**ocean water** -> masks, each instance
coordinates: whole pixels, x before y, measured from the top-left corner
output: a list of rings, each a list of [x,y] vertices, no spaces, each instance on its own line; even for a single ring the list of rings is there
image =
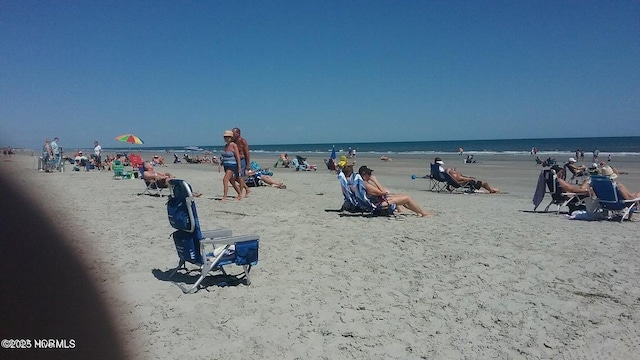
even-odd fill
[[[377,155],[412,154],[418,155],[423,154],[431,155],[436,154],[456,154],[461,146],[466,154],[498,154],[529,155],[533,147],[537,148],[540,154],[573,154],[578,149],[584,150],[586,157],[590,157],[596,149],[600,151],[600,156],[640,156],[640,137],[593,137],[591,138],[562,138],[528,139],[474,140],[443,141],[395,142],[353,143],[288,144],[274,145],[262,145],[250,143],[250,151],[254,153],[277,154],[283,153],[312,155],[317,154],[328,157],[329,151],[335,146],[336,152],[343,153],[352,148],[361,154],[367,153]],[[106,152],[121,151],[130,151],[180,153],[194,150],[187,150],[185,146],[167,146],[159,147],[106,148]],[[222,150],[222,146],[211,146],[206,144],[197,146],[203,150],[194,153],[209,151],[216,153]]]

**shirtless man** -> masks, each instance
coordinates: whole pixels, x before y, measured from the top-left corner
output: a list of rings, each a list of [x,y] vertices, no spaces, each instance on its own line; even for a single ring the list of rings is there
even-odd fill
[[[454,180],[461,184],[465,185],[469,182],[479,182],[481,187],[485,189],[491,193],[499,193],[499,189],[491,187],[486,181],[481,181],[474,178],[466,176],[458,172],[454,169],[448,168],[444,169],[444,163],[440,157],[435,157],[435,163],[440,165],[439,167],[441,172],[445,172],[451,176]]]
[[[169,184],[168,181],[175,178],[175,176],[169,173],[164,173],[155,171],[152,163],[145,161],[144,164],[144,169],[143,176],[144,180],[156,183],[157,187],[162,188],[167,188]],[[193,197],[200,197],[202,194],[198,192],[193,192]]]
[[[240,177],[245,176],[247,165],[250,164],[250,156],[248,142],[241,135],[241,131],[238,127],[234,127],[232,130],[234,137],[234,141],[237,146],[241,161]],[[248,196],[251,191],[246,183],[245,183],[243,187],[246,193],[244,197]],[[237,177],[236,181],[240,182]]]
[[[578,166],[577,164],[576,166],[576,159],[574,158],[569,158],[568,162],[566,165],[567,167],[571,172],[574,176],[579,176],[583,174],[586,170],[586,166],[582,165]]]
[[[164,188],[168,187],[168,181],[176,177],[169,173],[156,172],[151,162],[144,161],[144,169],[143,176],[144,180],[152,182],[156,182],[157,186]]]

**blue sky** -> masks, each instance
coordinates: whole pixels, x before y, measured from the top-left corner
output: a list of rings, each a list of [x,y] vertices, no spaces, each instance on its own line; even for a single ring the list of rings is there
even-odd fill
[[[90,147],[97,138],[105,147],[118,146],[113,137],[130,132],[143,138],[147,146],[221,145],[223,129],[239,126],[250,143],[263,144],[447,140],[640,135],[640,1],[173,1],[0,1],[0,145],[40,148],[45,138],[58,136],[67,148]]]

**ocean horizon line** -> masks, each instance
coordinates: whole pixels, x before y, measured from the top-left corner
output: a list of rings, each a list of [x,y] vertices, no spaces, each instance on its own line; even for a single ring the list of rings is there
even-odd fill
[[[596,150],[604,155],[621,156],[635,156],[640,155],[640,136],[622,136],[620,137],[580,137],[478,140],[403,141],[383,142],[323,143],[261,144],[250,144],[250,153],[278,154],[282,153],[299,154],[324,154],[330,152],[334,147],[337,153],[345,153],[352,149],[361,154],[388,155],[400,154],[411,155],[457,154],[461,147],[466,154],[486,154],[529,155],[535,147],[539,155],[575,153],[580,148],[586,155],[592,155]],[[118,146],[107,146],[103,145],[103,152],[163,152],[167,153],[200,152],[214,152],[221,151],[224,145],[196,145],[146,146],[142,145]],[[73,148],[73,150],[93,151],[92,147]],[[32,149],[19,149],[27,152]],[[65,148],[66,152],[72,151]]]

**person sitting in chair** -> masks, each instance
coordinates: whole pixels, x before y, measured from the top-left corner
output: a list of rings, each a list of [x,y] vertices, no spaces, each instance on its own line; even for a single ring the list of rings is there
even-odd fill
[[[176,178],[172,174],[168,173],[157,172],[154,168],[153,163],[146,161],[144,163],[144,168],[143,177],[145,181],[151,182],[155,182],[158,187],[163,188],[168,188],[168,180]]]
[[[554,170],[556,173],[558,182],[563,192],[567,193],[571,193],[584,194],[588,193],[590,188],[589,181],[590,180],[586,180],[580,185],[571,184],[563,179],[564,175],[564,171],[563,168],[556,164],[551,167],[551,170]]]
[[[581,166],[576,165],[576,160],[573,158],[569,158],[568,163],[565,165],[574,176],[580,176],[585,175],[587,167],[583,165],[579,165]]]
[[[154,167],[152,163],[145,161],[143,165],[144,167],[143,177],[145,181],[150,182],[154,182],[158,188],[167,188],[169,184],[169,180],[175,179],[175,176],[169,173],[157,172]],[[193,192],[194,197],[199,197],[203,194],[197,192]]]
[[[486,189],[490,193],[499,193],[499,189],[490,186],[487,181],[476,180],[476,179],[472,177],[466,176],[458,172],[454,169],[448,168],[444,168],[444,163],[440,157],[435,157],[435,163],[439,165],[440,172],[445,172],[450,175],[453,179],[462,185],[466,185],[470,183],[474,188],[478,189],[482,188]]]
[[[153,157],[152,163],[157,166],[165,166],[164,159],[164,158],[156,154]]]
[[[389,194],[387,190],[379,184],[377,180],[373,181],[372,176],[372,170],[366,166],[361,166],[358,172],[364,181],[367,196],[372,203],[377,204],[387,202],[391,204],[401,205],[414,212],[420,217],[430,217],[434,215],[432,213],[424,210],[408,195],[404,194]]]
[[[618,174],[615,169],[609,166],[603,166],[601,169],[601,175],[606,176],[610,178],[612,182],[615,182],[620,194],[626,200],[634,200],[640,198],[640,192],[633,193],[628,190],[625,185],[621,183],[616,181]]]

